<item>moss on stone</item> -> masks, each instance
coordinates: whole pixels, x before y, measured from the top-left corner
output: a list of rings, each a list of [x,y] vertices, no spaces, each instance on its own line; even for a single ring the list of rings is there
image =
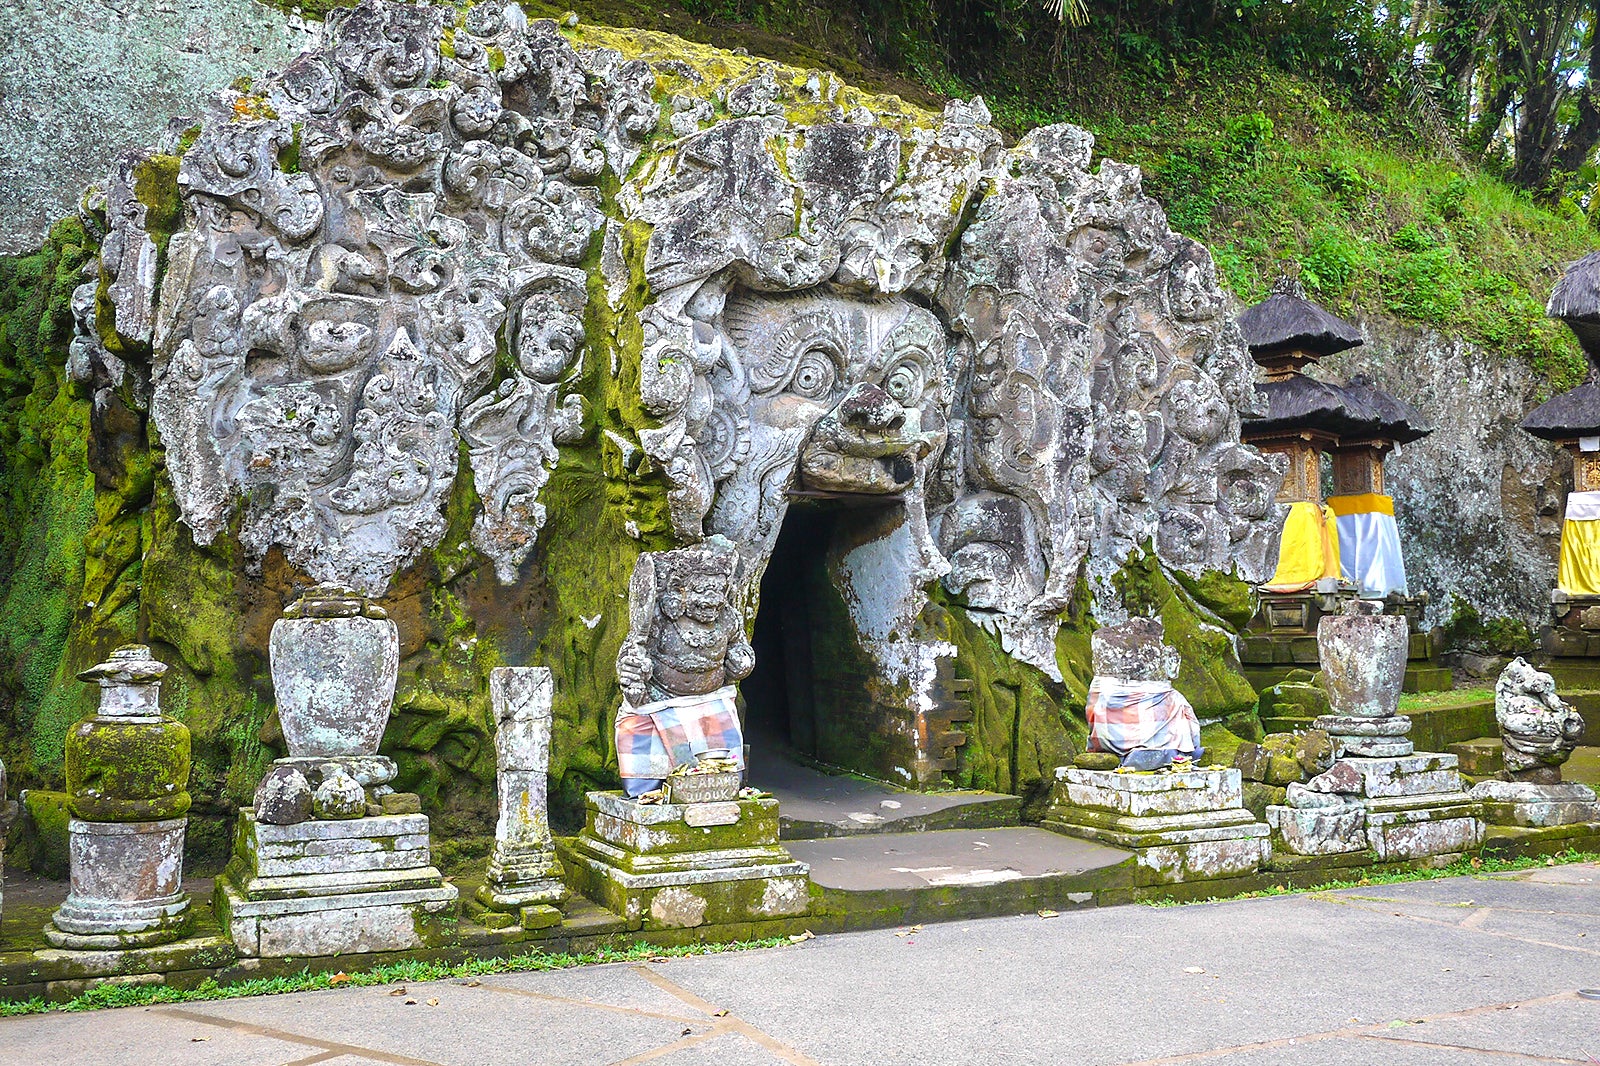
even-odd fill
[[[973,682],[967,697],[972,707],[973,719],[963,727],[968,738],[961,751],[961,763],[955,784],[1023,796],[1025,811],[1047,803],[1055,767],[1069,763],[1074,752],[1082,749],[1088,733],[1084,713],[1088,682],[1083,666],[1087,661],[1087,634],[1069,622],[1062,627],[1057,649],[1065,684],[1056,682],[1037,668],[1014,659],[1002,649],[999,638],[981,624],[937,585],[933,597],[946,622],[941,635],[957,647],[955,675]]]
[[[73,816],[92,821],[143,821],[178,817],[189,811],[190,738],[188,729],[175,720],[147,723],[91,719],[78,723],[68,734],[65,747],[65,773]]]
[[[70,652],[73,624],[81,611],[86,537],[95,520],[94,479],[88,465],[89,407],[69,384],[65,372],[66,351],[72,334],[71,295],[97,248],[79,220],[59,222],[40,251],[28,256],[0,257],[0,724],[0,751],[16,783],[31,787],[61,783],[61,748],[68,727],[94,705],[94,697],[72,678],[79,667]]]
[[[28,869],[41,876],[57,880],[65,879],[69,872],[69,796],[64,792],[29,788],[22,793],[22,816],[9,833],[5,857],[6,864],[13,869]]]

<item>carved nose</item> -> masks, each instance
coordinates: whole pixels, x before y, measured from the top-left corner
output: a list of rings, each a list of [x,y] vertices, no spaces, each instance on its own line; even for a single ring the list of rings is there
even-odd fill
[[[869,384],[860,384],[853,388],[840,404],[840,415],[844,422],[880,432],[891,432],[900,429],[905,421],[905,412],[903,407],[879,387]]]

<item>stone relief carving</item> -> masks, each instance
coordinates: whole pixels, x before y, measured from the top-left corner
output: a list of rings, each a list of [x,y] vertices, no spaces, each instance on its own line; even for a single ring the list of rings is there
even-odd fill
[[[597,181],[607,168],[624,175],[658,122],[649,66],[605,51],[575,52],[551,23],[529,23],[515,6],[478,5],[453,30],[449,54],[440,53],[447,12],[372,2],[330,15],[328,40],[253,94],[230,93],[183,158],[180,176],[186,223],[173,239],[156,334],[153,416],[165,442],[180,508],[199,542],[210,542],[241,509],[240,540],[255,560],[275,545],[317,580],[342,580],[373,596],[442,535],[463,441],[483,508],[471,536],[503,581],[513,581],[545,518],[536,498],[558,457],[557,445],[583,435],[583,400],[562,390],[582,366],[586,277],[578,268],[603,220]],[[124,240],[118,263],[134,255]]]
[[[1091,162],[1091,136],[1068,125],[1034,130],[1008,150],[980,100],[952,103],[936,117],[756,61],[707,75],[672,57],[573,46],[553,22],[528,20],[515,5],[478,4],[463,12],[369,1],[331,14],[324,42],[251,90],[228,92],[181,160],[183,218],[158,289],[127,166],[108,182],[104,206],[113,234],[101,255],[121,333],[151,337],[151,406],[184,520],[203,544],[231,525],[255,560],[275,545],[316,580],[339,580],[373,596],[438,540],[463,453],[481,502],[470,537],[504,582],[516,581],[545,521],[540,496],[563,446],[584,441],[589,414],[572,383],[583,371],[594,298],[640,331],[639,401],[653,423],[621,443],[667,482],[673,531],[683,544],[721,533],[739,546],[743,603],[768,559],[792,492],[879,497],[905,511],[905,611],[918,610],[923,583],[938,577],[1016,655],[1053,675],[1056,620],[1084,570],[1100,590],[1129,553],[1149,542],[1168,567],[1264,578],[1276,536],[1278,467],[1238,441],[1239,417],[1255,403],[1250,363],[1203,247],[1172,232],[1132,166]],[[83,292],[74,373],[120,373],[95,336],[93,290]],[[1096,606],[1115,621],[1114,596]]]

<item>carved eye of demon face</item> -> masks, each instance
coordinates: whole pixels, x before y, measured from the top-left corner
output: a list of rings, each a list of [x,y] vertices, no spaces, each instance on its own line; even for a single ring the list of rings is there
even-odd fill
[[[925,371],[919,360],[912,358],[902,360],[884,377],[884,390],[895,400],[903,406],[912,407],[920,404],[925,386]]]
[[[826,399],[833,391],[837,376],[835,365],[831,357],[821,350],[813,349],[805,352],[798,362],[790,384],[790,391],[807,399],[818,400]]]

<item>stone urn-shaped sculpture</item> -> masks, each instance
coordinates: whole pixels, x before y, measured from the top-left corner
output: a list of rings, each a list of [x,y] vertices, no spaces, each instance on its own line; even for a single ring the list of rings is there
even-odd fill
[[[1411,754],[1413,747],[1407,738],[1411,720],[1397,713],[1404,682],[1409,640],[1408,622],[1403,616],[1383,615],[1381,602],[1357,599],[1347,602],[1342,614],[1323,616],[1318,625],[1318,649],[1332,714],[1317,718],[1314,727],[1329,732],[1338,755],[1385,757]]]
[[[398,628],[381,608],[346,587],[322,584],[292,603],[273,627],[270,639],[270,667],[281,725],[291,758],[323,759],[330,756],[375,756],[389,718],[399,665]]]
[[[163,943],[181,937],[189,921],[189,901],[180,888],[184,841],[189,806],[190,736],[186,726],[160,713],[159,687],[167,666],[152,659],[148,647],[133,645],[118,649],[108,660],[78,675],[102,686],[98,713],[74,726],[65,741],[65,771],[69,814],[70,894],[45,931],[48,940],[57,947],[80,949],[118,949]]]

